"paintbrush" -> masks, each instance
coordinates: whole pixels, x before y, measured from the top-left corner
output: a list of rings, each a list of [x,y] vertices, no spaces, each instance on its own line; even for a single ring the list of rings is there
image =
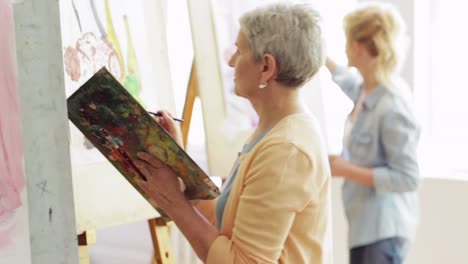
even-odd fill
[[[162,114],[158,112],[158,113],[153,112],[149,111],[147,112],[155,116],[162,117]],[[171,118],[175,121],[181,122],[182,124],[183,120],[183,119],[176,118],[171,116]]]

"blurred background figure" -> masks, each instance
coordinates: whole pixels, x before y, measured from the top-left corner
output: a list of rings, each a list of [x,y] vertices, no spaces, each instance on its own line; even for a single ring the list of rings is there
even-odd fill
[[[367,2],[344,17],[344,29],[346,37],[346,52],[349,66],[357,68],[358,74],[345,67],[337,65],[333,60],[327,57],[326,65],[332,75],[333,79],[354,104],[353,109],[346,120],[343,142],[343,155],[329,155],[332,176],[344,177],[343,192],[343,202],[349,225],[350,264],[403,263],[410,243],[414,236],[417,227],[419,210],[417,192],[420,180],[417,155],[417,147],[420,133],[420,129],[409,104],[407,88],[397,75],[403,54],[396,52],[402,50],[399,46],[404,40],[405,26],[401,17],[394,7],[383,3]]]

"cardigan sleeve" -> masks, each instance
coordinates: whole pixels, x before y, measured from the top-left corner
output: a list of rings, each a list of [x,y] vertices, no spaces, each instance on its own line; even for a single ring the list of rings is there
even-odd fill
[[[263,147],[254,158],[245,175],[237,175],[243,177],[243,187],[232,231],[232,237],[220,236],[215,240],[208,253],[207,263],[241,264],[246,263],[277,263],[283,249],[285,241],[293,223],[296,213],[302,211],[313,198],[312,177],[312,163],[311,158],[294,145],[289,143],[278,143]]]

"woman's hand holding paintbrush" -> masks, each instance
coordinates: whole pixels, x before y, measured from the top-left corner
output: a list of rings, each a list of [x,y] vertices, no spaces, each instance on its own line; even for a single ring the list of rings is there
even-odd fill
[[[173,118],[167,111],[163,110],[162,110],[155,113],[151,112],[147,112],[151,114],[152,114],[154,119],[160,126],[164,128],[169,135],[176,141],[179,146],[183,146],[183,144],[181,132],[176,125],[174,121],[175,120],[181,122],[183,121],[180,119]]]
[[[149,111],[147,112],[153,115],[158,117],[162,117],[162,111],[154,112]],[[175,121],[177,121],[181,123],[183,122],[183,119],[176,118],[169,115],[171,119],[172,118]]]

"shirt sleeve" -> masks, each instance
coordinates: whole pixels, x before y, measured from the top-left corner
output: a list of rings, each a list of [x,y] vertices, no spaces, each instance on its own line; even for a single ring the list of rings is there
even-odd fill
[[[208,254],[207,263],[241,264],[246,263],[277,263],[283,249],[285,241],[291,228],[296,213],[304,209],[307,204],[313,199],[312,164],[311,159],[294,145],[285,143],[272,145],[260,151],[254,159],[251,166],[244,179],[244,188],[240,196],[236,217],[233,227],[231,240],[225,236],[218,237],[211,247]]]
[[[419,139],[420,130],[414,118],[410,114],[400,110],[393,110],[386,115],[383,119],[383,123],[381,129],[382,143],[386,160],[386,166],[378,167],[373,169],[374,183],[376,189],[378,193],[391,192],[407,192],[414,191],[418,188],[420,180],[418,163],[417,158],[417,147]]]
[[[362,80],[358,74],[352,72],[350,68],[341,65],[337,65],[333,71],[331,72],[333,81],[337,84],[346,95],[354,102],[356,102],[360,95],[360,87]]]

